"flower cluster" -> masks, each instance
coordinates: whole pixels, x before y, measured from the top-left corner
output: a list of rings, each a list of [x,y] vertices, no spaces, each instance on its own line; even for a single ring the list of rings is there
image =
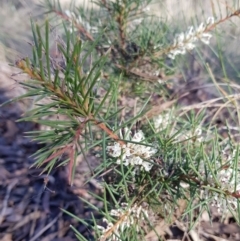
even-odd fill
[[[152,163],[153,161],[149,159],[157,152],[157,149],[150,146],[147,146],[144,140],[145,138],[143,132],[140,130],[134,134],[132,138],[131,138],[129,133],[128,136],[124,138],[126,139],[130,139],[131,142],[129,142],[125,145],[121,145],[120,143],[116,142],[115,142],[113,146],[109,146],[108,145],[107,150],[110,156],[117,158],[117,164],[121,164],[122,163],[126,166],[139,166],[146,171],[150,171],[153,165]]]
[[[238,199],[233,195],[240,193],[240,182],[239,178],[240,174],[234,165],[233,161],[235,157],[237,151],[233,151],[233,154],[229,156],[229,157],[226,161],[226,165],[220,164],[215,167],[219,166],[217,173],[213,176],[213,174],[212,173],[207,176],[206,180],[208,184],[209,187],[213,187],[217,188],[221,191],[219,192],[214,192],[207,188],[201,193],[203,194],[205,199],[212,198],[211,205],[216,207],[218,210],[218,212],[225,212],[230,209],[231,210],[237,210],[238,206]]]
[[[74,27],[74,25],[81,25],[89,32],[94,33],[98,32],[98,29],[95,27],[90,26],[90,24],[88,22],[84,21],[80,15],[76,16],[76,14],[75,13],[68,10],[66,10],[65,13],[70,20],[72,21]],[[76,28],[72,28],[75,30],[73,31],[77,31],[77,29]],[[72,31],[72,29],[69,30]]]
[[[177,35],[171,48],[168,54],[168,58],[175,59],[176,55],[182,54],[182,55],[191,50],[195,48],[195,43],[200,40],[201,41],[205,44],[209,44],[210,39],[212,36],[211,34],[207,32],[209,28],[213,23],[214,25],[214,19],[213,17],[209,17],[206,22],[206,24],[202,23],[201,23],[195,30],[193,26],[189,27],[188,31],[185,33],[181,33]]]
[[[220,184],[219,191],[225,191],[223,192],[214,192],[211,190],[207,188],[202,191],[202,196],[207,200],[211,200],[210,202],[211,206],[216,207],[218,212],[221,213],[225,213],[229,210],[234,211],[236,211],[238,207],[238,199],[231,194],[235,193],[239,193],[240,191],[240,185],[238,184],[237,183],[236,190],[235,192],[235,178],[232,177],[235,173],[233,169],[229,169],[231,170],[223,170],[218,174],[216,178],[218,179]],[[212,176],[207,179],[209,180],[213,180]],[[209,187],[215,184],[210,182],[212,184],[208,184]]]
[[[102,226],[97,226],[98,230],[102,232],[102,234],[100,240],[116,241],[120,241],[120,234],[127,229],[134,225],[134,226],[139,232],[139,227],[138,225],[140,220],[143,220],[148,217],[148,214],[147,209],[142,207],[143,206],[137,206],[136,203],[133,207],[129,208],[127,203],[121,203],[121,208],[117,209],[114,209],[110,211],[110,215],[113,217],[117,217],[118,220],[114,223],[113,223],[108,220],[104,218],[103,220],[107,225],[106,229]]]
[[[183,139],[185,140],[190,139],[191,141],[198,142],[202,142],[203,140],[203,138],[202,131],[203,133],[202,128],[200,125],[198,126],[193,130],[190,131],[192,132],[188,132],[183,135]]]
[[[161,131],[167,128],[168,124],[169,125],[171,121],[171,114],[170,112],[167,112],[163,113],[159,115],[153,117],[153,121],[154,127],[156,131]]]

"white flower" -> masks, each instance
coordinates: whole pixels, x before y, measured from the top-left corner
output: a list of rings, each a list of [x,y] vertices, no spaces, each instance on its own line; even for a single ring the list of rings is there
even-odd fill
[[[203,133],[202,135],[203,130],[202,132],[202,128],[201,126],[197,126],[197,127],[190,131],[186,131],[185,133],[180,133],[176,136],[181,140],[187,140],[191,141],[195,143],[196,142],[203,142],[204,138]]]
[[[128,206],[126,203],[122,203],[120,208],[111,210],[110,213],[111,216],[118,217],[118,219],[114,224],[105,218],[103,220],[107,225],[107,227],[105,228],[101,226],[97,225],[97,229],[102,233],[101,238],[102,240],[106,240],[110,241],[110,240],[118,241],[122,240],[118,237],[120,237],[121,232],[127,231],[127,229],[134,225],[135,226],[137,231],[139,231],[139,227],[138,222],[140,220],[144,220],[148,215],[147,209],[142,207],[143,206],[137,206],[136,204],[132,207],[128,208]]]
[[[98,28],[96,27],[92,27],[88,22],[84,21],[80,15],[76,16],[76,14],[75,13],[68,10],[66,10],[65,13],[68,18],[72,21],[72,26],[69,31],[71,32],[72,30],[77,31],[77,28],[75,28],[75,24],[80,25],[82,25],[87,31],[92,33],[96,33],[98,32]]]
[[[210,42],[210,38],[213,36],[211,34],[207,33],[203,33],[200,39],[204,44],[208,45]]]
[[[214,192],[206,187],[202,192],[202,198],[208,199],[211,198],[211,205],[216,207],[219,212],[227,212],[228,210],[232,211],[236,211],[238,207],[238,199],[233,195],[240,193],[240,174],[238,168],[233,163],[236,156],[236,150],[233,150],[232,156],[230,154],[226,160],[226,167],[222,164],[216,163],[214,168],[219,169],[213,177],[213,174],[206,175],[206,166],[202,165],[199,169],[203,176],[207,176],[206,181],[209,186],[219,189],[220,192]],[[223,153],[226,154],[224,149]],[[207,170],[210,172],[212,171]]]
[[[132,142],[128,142],[126,145],[121,145],[117,142],[113,144],[115,145],[109,146],[107,146],[107,150],[110,156],[117,158],[117,162],[116,163],[120,165],[121,163],[126,166],[137,166],[141,168],[139,169],[149,172],[153,166],[152,162],[154,162],[150,159],[157,151],[157,149],[150,146],[142,145],[147,143],[144,142],[145,138],[143,133],[141,130],[137,132],[131,137],[130,136],[130,132],[126,131],[127,139]],[[137,142],[135,143],[131,143],[133,142]]]
[[[119,157],[121,155],[121,151],[122,151],[121,147],[119,143],[115,142],[113,146],[109,146],[105,149],[107,149],[107,151],[109,151],[111,156],[114,157]]]
[[[189,27],[188,31],[185,33],[181,33],[177,35],[173,42],[173,44],[168,55],[169,58],[175,59],[176,56],[180,54],[185,54],[186,52],[191,50],[195,48],[195,44],[193,44],[199,40],[203,42],[205,44],[209,44],[210,40],[212,36],[211,34],[206,32],[209,26],[213,24],[214,24],[214,19],[213,17],[209,17],[206,22],[206,26],[203,22],[194,30],[193,26]]]
[[[69,18],[71,18],[75,19],[76,17],[75,13],[73,12],[68,11],[70,10],[66,10],[65,13]]]
[[[207,22],[206,20],[207,25],[211,25],[214,24],[214,17],[208,17]]]
[[[166,112],[164,113],[160,113],[162,114],[153,117],[153,123],[154,127],[156,130],[157,131],[161,131],[165,129],[166,129],[166,127],[170,124],[171,120],[171,114],[170,112]]]

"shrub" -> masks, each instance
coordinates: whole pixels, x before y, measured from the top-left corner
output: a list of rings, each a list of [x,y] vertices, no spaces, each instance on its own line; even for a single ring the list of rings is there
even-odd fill
[[[35,154],[36,160],[35,167],[44,166],[44,171],[50,173],[52,169],[62,165],[67,166],[69,173],[69,184],[73,181],[77,157],[89,153],[97,159],[99,164],[94,170],[90,170],[92,177],[98,179],[102,187],[102,194],[94,197],[103,203],[100,208],[84,200],[86,204],[100,213],[104,219],[97,221],[93,215],[91,223],[75,217],[92,231],[96,240],[142,240],[160,239],[164,230],[164,226],[155,225],[157,219],[171,224],[181,219],[188,223],[188,229],[193,228],[200,215],[206,210],[210,217],[214,206],[220,214],[231,213],[239,223],[239,149],[237,145],[239,116],[237,85],[228,80],[221,83],[216,79],[214,71],[201,53],[206,48],[218,57],[222,69],[218,70],[218,78],[227,77],[222,54],[219,47],[218,54],[209,46],[214,38],[220,43],[217,27],[240,13],[238,9],[233,10],[224,17],[212,16],[174,36],[173,31],[178,32],[165,20],[152,16],[148,10],[149,1],[118,0],[114,1],[97,0],[98,8],[88,11],[82,8],[72,8],[75,10],[63,10],[57,1],[46,1],[45,6],[48,10],[50,20],[53,15],[56,21],[60,19],[62,28],[52,27],[47,19],[44,28],[32,23],[33,40],[32,47],[32,58],[19,59],[15,64],[31,79],[22,83],[28,90],[23,97],[34,97],[35,105],[22,120],[34,121],[49,128],[41,131],[29,133],[33,138],[46,145]],[[216,91],[210,97],[201,101],[193,100],[184,105],[192,90],[180,91],[181,79],[189,83],[193,75],[188,79],[187,74],[190,70],[189,56],[198,59],[205,70],[206,81],[203,86],[210,86]],[[229,114],[222,128],[218,126],[216,120],[220,113]],[[80,241],[87,239],[72,227]],[[44,105],[42,99],[48,100]],[[227,135],[221,134],[224,129]],[[49,39],[54,39],[52,45]]]

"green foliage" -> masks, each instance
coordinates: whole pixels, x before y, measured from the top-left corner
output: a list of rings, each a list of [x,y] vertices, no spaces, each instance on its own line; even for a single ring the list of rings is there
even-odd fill
[[[239,223],[239,179],[238,148],[231,133],[231,125],[228,126],[228,138],[224,138],[216,128],[214,122],[206,120],[207,115],[214,119],[220,110],[226,109],[230,112],[234,108],[238,111],[237,97],[232,90],[234,85],[226,84],[227,90],[217,83],[209,65],[205,64],[203,57],[199,55],[220,95],[212,100],[186,106],[177,106],[177,102],[186,96],[186,93],[174,94],[175,80],[183,71],[175,60],[182,59],[187,62],[187,57],[180,56],[192,51],[200,41],[208,45],[211,37],[210,32],[223,22],[238,15],[239,11],[234,11],[225,18],[215,21],[211,18],[207,19],[205,25],[200,25],[171,39],[173,29],[164,21],[147,15],[146,8],[150,1],[140,1],[125,0],[110,1],[100,0],[95,3],[100,7],[93,11],[85,11],[78,9],[64,11],[58,1],[45,1],[46,13],[56,15],[62,22],[63,32],[60,36],[47,19],[43,28],[32,22],[33,41],[32,48],[32,59],[26,58],[17,61],[16,65],[29,76],[30,80],[22,83],[28,90],[22,98],[33,97],[35,101],[34,107],[20,121],[33,121],[49,128],[44,130],[29,133],[33,139],[46,145],[35,154],[36,160],[35,167],[44,166],[44,170],[48,173],[62,164],[69,167],[69,182],[72,183],[79,155],[89,153],[93,156],[98,149],[99,166],[94,170],[90,169],[92,177],[103,177],[103,194],[96,197],[103,203],[102,210],[85,200],[87,205],[96,210],[104,217],[107,227],[103,227],[99,220],[92,218],[92,226],[81,219],[75,218],[93,230],[96,240],[138,240],[147,238],[149,232],[155,228],[149,216],[152,211],[171,224],[179,218],[189,222],[191,228],[204,210],[211,213],[211,204],[221,211],[230,211]],[[219,107],[214,116],[210,116],[209,111],[214,105]],[[79,240],[87,240],[77,230],[73,228]],[[50,40],[53,34],[55,42],[53,55]],[[226,71],[223,67],[223,77],[227,77]],[[154,230],[155,235],[160,238],[161,234]],[[144,224],[148,229],[140,229]]]

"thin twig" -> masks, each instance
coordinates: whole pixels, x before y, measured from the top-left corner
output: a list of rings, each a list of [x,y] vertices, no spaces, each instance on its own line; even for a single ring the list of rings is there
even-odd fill
[[[8,185],[7,190],[3,203],[3,208],[0,215],[0,225],[1,225],[4,219],[8,205],[8,201],[10,196],[11,191],[16,184],[18,183],[18,179],[15,179]]]
[[[47,229],[51,228],[52,225],[59,219],[62,214],[62,212],[60,213],[47,225],[42,229],[33,237],[28,241],[34,241],[38,239]]]

